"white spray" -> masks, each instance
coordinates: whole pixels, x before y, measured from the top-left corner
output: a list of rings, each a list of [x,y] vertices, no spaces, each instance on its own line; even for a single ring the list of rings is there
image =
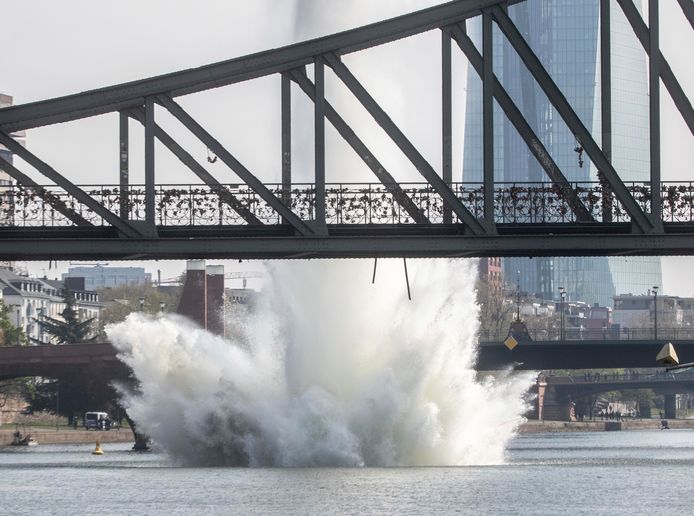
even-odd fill
[[[505,447],[527,408],[522,396],[530,384],[530,376],[503,374],[478,380],[474,367],[478,311],[471,288],[476,273],[474,260],[409,261],[414,300],[407,300],[401,261],[379,261],[376,285],[370,285],[372,261],[287,262],[269,266],[270,280],[254,312],[236,322],[239,338],[232,342],[216,337],[176,316],[150,319],[136,313],[106,331],[139,382],[139,393],[124,393],[124,403],[140,429],[181,463],[196,465],[304,466],[360,466],[485,464],[502,462]]]

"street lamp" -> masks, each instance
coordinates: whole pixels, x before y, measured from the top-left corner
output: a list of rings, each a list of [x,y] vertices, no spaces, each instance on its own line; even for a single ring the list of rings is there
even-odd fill
[[[564,287],[559,287],[560,299],[560,340],[564,341],[564,304],[565,300],[566,292]]]
[[[657,295],[659,287],[657,286],[653,286],[652,288],[654,299],[654,338],[656,341],[658,337],[658,333],[657,306]]]
[[[43,329],[44,313],[45,307],[40,307],[38,310],[39,332],[39,339],[43,344],[43,336],[44,332]]]
[[[17,330],[17,346],[21,345],[21,332],[22,334],[21,327],[21,306],[20,304],[17,308],[17,322],[16,326]]]
[[[520,321],[520,306],[521,302],[520,281],[520,270],[518,270],[517,273],[517,318],[516,316],[517,321]]]
[[[143,311],[145,302],[145,298],[144,297],[140,297],[139,299],[139,303],[140,311],[141,313]]]

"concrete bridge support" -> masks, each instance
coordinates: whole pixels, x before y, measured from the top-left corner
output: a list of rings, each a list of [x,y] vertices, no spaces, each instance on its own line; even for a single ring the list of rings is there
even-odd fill
[[[676,394],[664,394],[664,417],[667,419],[676,419]]]

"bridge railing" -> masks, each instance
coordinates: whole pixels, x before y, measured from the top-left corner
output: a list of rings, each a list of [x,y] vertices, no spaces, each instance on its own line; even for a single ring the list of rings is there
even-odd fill
[[[674,341],[694,340],[694,327],[663,328],[659,327],[657,332],[652,328],[609,328],[603,329],[567,328],[562,331],[558,329],[527,329],[532,340],[537,341],[623,341],[665,340]],[[508,337],[508,330],[500,331],[478,331],[479,342],[502,342]]]
[[[201,184],[171,184],[156,186],[156,223],[161,226],[210,226],[245,225],[245,220],[220,195],[219,189]],[[326,185],[326,220],[328,224],[413,224],[414,220],[400,205],[390,189],[379,183],[335,183]],[[0,225],[26,227],[57,227],[73,225],[68,218],[54,207],[56,199],[96,226],[106,225],[104,220],[57,186],[43,186],[43,190],[11,184],[0,185]],[[516,183],[495,183],[495,218],[498,223],[524,224],[539,223],[543,224],[577,222],[569,203],[559,190],[550,183]],[[118,215],[124,207],[130,220],[145,220],[145,185],[133,185],[123,189],[116,185],[86,185],[81,188],[106,208]],[[630,220],[625,210],[609,189],[596,182],[577,182],[570,185],[596,222],[626,222]],[[663,183],[661,194],[663,205],[663,220],[667,222],[694,222],[694,183]],[[439,194],[427,183],[398,183],[400,187],[432,223],[443,223],[444,203]],[[245,184],[228,184],[222,186],[265,225],[281,224],[281,217],[259,196]],[[313,184],[293,184],[290,192],[283,192],[281,184],[268,184],[268,188],[279,198],[288,198],[292,210],[303,220],[314,219],[315,191]],[[482,183],[452,183],[451,188],[472,214],[479,218],[483,218],[484,198]],[[650,187],[648,183],[630,183],[626,186],[644,210],[650,212]]]
[[[621,373],[603,372],[599,371],[563,376],[559,376],[542,374],[542,379],[549,384],[560,385],[594,384],[597,383],[628,383],[645,382],[649,383],[664,382],[675,382],[682,381],[691,382],[694,378],[694,371],[690,370],[684,370],[676,372],[672,372],[658,371],[645,373],[637,370],[631,370]]]

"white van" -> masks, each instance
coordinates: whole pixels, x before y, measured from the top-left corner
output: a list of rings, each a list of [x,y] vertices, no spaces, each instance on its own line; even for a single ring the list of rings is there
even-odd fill
[[[101,430],[110,428],[110,419],[106,412],[85,412],[84,423],[85,429],[90,430],[88,429]]]

